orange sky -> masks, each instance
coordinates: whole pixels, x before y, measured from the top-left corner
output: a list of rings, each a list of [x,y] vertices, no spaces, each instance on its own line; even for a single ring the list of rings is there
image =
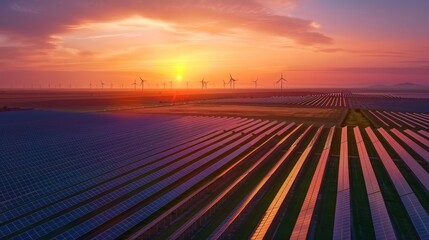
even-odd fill
[[[91,1],[5,0],[0,3],[0,87],[56,84],[60,82],[77,87],[89,87],[90,80],[95,85],[102,81],[109,85],[131,87],[131,83],[139,76],[148,80],[149,87],[161,87],[164,81],[174,80],[175,87],[184,87],[188,80],[190,87],[200,87],[198,82],[203,76],[209,83],[209,87],[222,87],[222,81],[229,79],[229,73],[238,78],[237,87],[251,87],[253,79],[260,78],[260,87],[272,87],[282,71],[292,87],[327,87],[360,86],[379,83],[390,84],[404,82],[427,83],[429,74],[429,32],[428,1],[420,0],[411,1],[389,0],[348,2],[337,0],[318,1],[314,0],[246,0],[219,0],[177,1],[169,0],[147,1]]]

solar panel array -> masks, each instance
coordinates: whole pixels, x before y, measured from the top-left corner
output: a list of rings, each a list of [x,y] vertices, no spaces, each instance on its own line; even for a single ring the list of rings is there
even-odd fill
[[[259,239],[283,236],[295,239],[303,239],[313,235],[317,225],[322,201],[327,169],[339,158],[335,207],[333,214],[332,239],[351,239],[354,231],[351,176],[350,159],[358,159],[361,168],[374,231],[376,238],[395,239],[399,228],[389,206],[384,199],[384,186],[380,185],[373,159],[380,161],[394,187],[416,233],[422,239],[428,238],[429,221],[427,205],[423,200],[429,198],[428,145],[429,139],[426,130],[417,130],[399,120],[401,113],[380,114],[372,111],[394,128],[396,123],[404,125],[397,129],[354,128],[350,136],[346,126],[341,129],[310,126],[280,121],[240,118],[185,116],[129,116],[102,114],[25,111],[6,113],[0,120],[0,174],[0,238],[9,239],[49,238],[60,239],[91,238],[102,239],[128,238],[137,239],[161,236],[172,239],[194,237],[210,219],[213,214],[220,214],[231,196],[241,196],[206,237],[211,239],[232,238],[243,220],[270,190],[275,182],[279,186],[271,195],[254,229],[248,229],[249,238]],[[306,196],[293,207],[299,210],[298,215],[288,221],[292,228],[287,236],[281,235],[278,230],[291,199],[298,190]],[[307,186],[299,189],[294,188],[308,171],[309,164],[316,161]],[[413,114],[412,122],[402,119],[415,126],[429,116]],[[357,156],[350,150],[351,145],[357,145]],[[259,176],[251,186],[245,187],[254,176]],[[339,154],[331,152],[334,146],[339,146]],[[223,189],[212,187],[225,181]],[[331,104],[333,99],[315,100]],[[260,173],[261,166],[269,166],[266,171]],[[411,177],[418,185],[409,183]],[[420,193],[413,192],[415,188],[421,189]],[[405,177],[404,172],[412,173]],[[371,155],[369,149],[375,149]],[[291,168],[284,172],[286,166]]]
[[[347,131],[347,127],[343,127],[341,131],[340,155],[339,162],[338,182],[337,191],[335,215],[334,226],[334,230],[333,235],[334,239],[351,239],[351,209],[350,190],[349,169],[348,146]]]
[[[370,207],[372,220],[376,237],[378,239],[396,239],[395,233],[383,198],[381,192],[377,179],[370,160],[360,131],[358,127],[355,127],[354,130],[359,156],[362,167],[363,174]]]
[[[318,94],[298,96],[281,96],[267,97],[245,98],[234,98],[222,99],[208,100],[209,102],[218,103],[237,103],[260,104],[267,104],[290,105],[298,105],[314,107],[339,108],[345,108],[348,106],[346,98],[347,95],[341,92],[339,93],[334,93]]]
[[[379,122],[381,126],[388,127],[409,128],[418,129],[422,129],[426,130],[429,129],[429,120],[424,113],[397,112],[380,111],[376,110],[369,110],[370,116],[372,116],[375,120]]]
[[[253,233],[250,239],[264,239],[268,232],[271,227],[273,227],[273,222],[275,218],[279,213],[280,207],[283,203],[290,190],[292,185],[301,169],[304,163],[307,159],[314,146],[314,144],[318,138],[323,127],[320,127],[298,160],[291,172],[283,183],[280,189],[268,208],[265,213],[262,219]],[[292,146],[294,147],[298,145],[300,140],[305,135],[301,135],[295,142]],[[306,131],[307,131],[311,128],[309,127]]]
[[[386,169],[386,170],[400,197],[409,215],[418,234],[421,239],[429,239],[429,216],[419,201],[409,185],[395,164],[393,160],[383,146],[371,128],[366,128],[365,130],[368,134],[369,137]]]
[[[309,231],[310,223],[315,209],[316,201],[318,197],[322,182],[329,154],[331,147],[332,140],[335,128],[331,127],[324,147],[314,174],[299,214],[290,238],[295,239],[306,239],[308,235]]]

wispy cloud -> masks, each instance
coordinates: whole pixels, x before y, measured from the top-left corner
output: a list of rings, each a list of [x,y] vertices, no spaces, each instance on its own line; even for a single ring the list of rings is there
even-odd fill
[[[98,22],[109,21],[137,15],[147,18],[168,23],[179,31],[183,30],[216,34],[234,31],[238,29],[252,31],[267,35],[278,36],[292,39],[301,44],[309,45],[316,44],[325,44],[333,42],[331,38],[319,32],[312,20],[298,18],[275,14],[269,7],[270,4],[282,4],[287,5],[295,2],[290,0],[259,1],[255,0],[242,1],[238,0],[197,0],[177,1],[173,0],[143,1],[104,1],[98,0],[88,1],[84,0],[64,1],[57,1],[41,0],[35,1],[13,0],[5,0],[0,2],[0,32],[31,41],[33,38],[44,39],[48,38],[52,35],[68,31],[71,26],[87,22]]]
[[[322,47],[320,48],[316,48],[312,51],[319,53],[339,53],[339,52],[355,54],[372,57],[405,57],[406,53],[398,51],[378,50],[377,49],[373,50],[363,50],[353,49],[337,48],[331,47],[333,48],[326,48]]]

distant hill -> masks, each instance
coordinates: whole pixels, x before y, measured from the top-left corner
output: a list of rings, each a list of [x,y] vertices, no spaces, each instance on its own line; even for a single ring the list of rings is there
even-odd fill
[[[418,84],[414,83],[406,82],[407,83],[402,83],[390,85],[378,84],[376,84],[368,86],[368,88],[372,88],[393,89],[407,89],[412,90],[425,89],[429,89],[429,86],[425,85]]]

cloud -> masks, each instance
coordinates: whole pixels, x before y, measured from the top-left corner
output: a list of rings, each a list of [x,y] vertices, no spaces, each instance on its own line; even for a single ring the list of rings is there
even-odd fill
[[[273,0],[269,1],[251,0],[185,0],[181,1],[173,0],[141,1],[85,0],[61,1],[39,0],[30,1],[20,0],[2,0],[0,4],[0,33],[19,40],[36,44],[48,44],[50,36],[60,34],[71,30],[73,26],[89,22],[107,22],[138,15],[148,19],[165,22],[171,25],[173,29],[179,31],[214,34],[231,33],[238,33],[243,31],[251,31],[270,36],[289,38],[303,45],[328,44],[332,42],[331,38],[317,31],[318,29],[314,27],[313,21],[299,18],[276,14],[268,7],[274,4],[287,6],[295,2],[291,0]]]
[[[313,50],[313,51],[317,53],[337,53],[341,52],[346,53],[356,54],[364,56],[373,57],[404,57],[407,55],[403,52],[397,51],[377,50],[359,50],[355,49],[335,48],[330,48],[320,47]]]
[[[328,71],[346,72],[363,73],[368,73],[375,74],[373,73],[386,74],[391,74],[412,75],[421,75],[425,76],[425,75],[429,74],[429,66],[413,67],[398,67],[391,66],[387,67],[347,67],[335,68],[325,69]]]

